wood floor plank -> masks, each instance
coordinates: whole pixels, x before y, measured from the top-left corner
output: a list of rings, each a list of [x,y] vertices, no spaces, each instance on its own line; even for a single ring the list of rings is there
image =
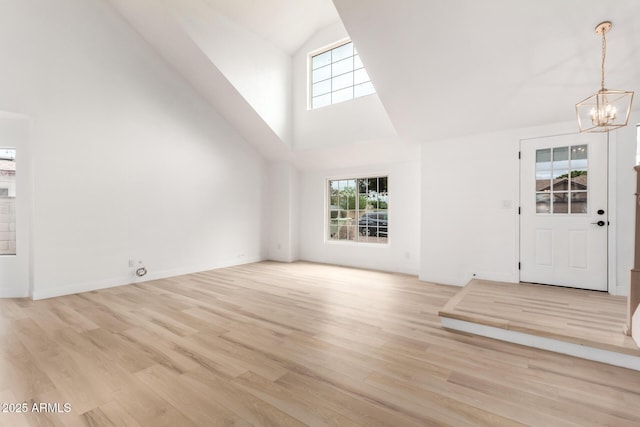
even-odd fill
[[[177,426],[192,427],[199,427],[200,425],[194,422],[184,414],[185,408],[177,408],[165,399],[156,392],[165,393],[172,391],[171,385],[165,387],[164,389],[154,390],[145,384],[134,374],[132,380],[129,385],[114,396],[114,400],[116,404],[116,408],[120,409],[124,417],[129,417],[135,420],[135,422],[141,426],[173,427]],[[112,403],[108,401],[105,405],[101,405],[103,412],[107,413],[106,408]],[[115,419],[110,417],[111,420]]]
[[[103,352],[111,360],[113,364],[120,367],[127,372],[132,373],[148,368],[156,363],[149,355],[130,339],[121,334],[100,328],[100,329],[86,331],[82,334],[88,342]]]
[[[262,262],[40,301],[20,299],[0,300],[0,399],[30,402],[70,402],[72,413],[31,413],[21,416],[0,413],[0,426],[201,426],[206,425],[417,426],[432,425],[541,426],[640,425],[640,373],[595,362],[442,329],[437,314],[460,289],[418,281],[413,276],[302,262],[290,263]],[[583,303],[573,303],[568,295],[551,301],[526,290],[518,307],[508,287],[499,286],[482,294],[469,290],[447,307],[465,307],[470,311],[513,328],[515,320],[497,318],[482,308],[488,301],[502,307],[507,316],[530,316],[534,327],[555,327],[549,315],[560,307],[559,329],[587,332],[592,337],[606,336],[619,320],[602,295],[585,294]],[[588,312],[598,324],[590,323],[583,312]]]
[[[250,371],[258,374],[270,380],[274,381],[288,372],[286,368],[263,353],[253,351],[243,345],[237,345],[221,337],[205,333],[200,333],[190,337],[198,349],[203,349],[208,352],[213,353],[215,360],[220,360],[223,365],[231,364],[245,371]]]
[[[142,427],[142,425],[137,421],[116,401],[110,401],[91,411],[84,413],[82,417],[97,418],[102,422],[102,418],[106,418],[104,422],[107,426],[110,424],[117,427]],[[92,426],[91,422],[86,422],[87,425]],[[94,422],[95,425],[102,425],[98,422]],[[100,411],[94,415],[94,411]]]
[[[25,401],[34,396],[51,390],[56,387],[44,370],[40,367],[35,359],[30,352],[25,347],[15,334],[11,334],[3,336],[3,344],[0,349],[0,390],[11,390],[13,396],[21,402]]]
[[[48,337],[46,333],[31,319],[23,319],[16,322],[20,325],[16,328],[20,334],[20,339],[33,357],[39,369],[46,373],[67,402],[73,401],[77,411],[82,412],[93,408],[104,402],[110,400],[110,393],[93,373],[83,374],[82,368],[68,353],[62,344]]]
[[[148,356],[159,364],[172,370],[178,373],[182,373],[197,367],[198,363],[190,357],[180,352],[172,341],[160,339],[154,334],[150,328],[146,329],[143,327],[148,326],[143,324],[138,327],[127,330],[121,335],[126,337]]]
[[[118,427],[118,424],[115,424],[103,411],[100,407],[98,407],[86,412],[82,415],[84,423],[89,426],[102,427]]]
[[[305,374],[291,372],[276,381],[278,385],[290,390],[297,390],[316,399],[323,401],[326,406],[336,411],[353,422],[365,426],[373,425],[386,426],[402,425],[411,426],[436,424],[436,420],[426,406],[420,415],[407,413],[393,403],[374,394],[369,394],[367,388],[360,390],[351,390],[349,386],[345,386],[331,377],[315,378]]]
[[[242,420],[230,410],[210,399],[208,395],[210,391],[200,382],[159,365],[156,365],[134,374],[147,386],[197,425],[202,426],[229,425],[237,423]]]
[[[340,426],[359,425],[353,417],[347,417],[332,403],[325,401],[319,406],[318,396],[306,389],[298,389],[281,385],[276,382],[271,381],[251,372],[249,372],[233,380],[234,385],[308,425],[336,425]],[[339,406],[349,406],[348,402],[342,399]],[[341,397],[333,393],[334,398]],[[369,412],[376,412],[375,408]],[[381,425],[374,423],[370,425]]]
[[[302,422],[262,400],[244,391],[226,378],[216,374],[216,372],[203,368],[198,369],[185,374],[185,376],[206,386],[208,390],[207,396],[223,407],[228,409],[235,413],[237,416],[253,425],[266,426],[305,426]]]

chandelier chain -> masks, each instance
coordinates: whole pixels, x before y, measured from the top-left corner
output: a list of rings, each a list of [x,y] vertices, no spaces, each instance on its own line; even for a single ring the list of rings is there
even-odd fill
[[[602,30],[602,52],[601,73],[601,87],[603,91],[605,88],[605,68],[606,46],[606,30]]]

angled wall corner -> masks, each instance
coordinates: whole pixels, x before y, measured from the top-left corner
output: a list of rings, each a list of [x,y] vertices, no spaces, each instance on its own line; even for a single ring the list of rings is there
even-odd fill
[[[168,0],[167,4],[184,32],[203,52],[273,131],[286,145],[291,146],[291,57],[271,44],[222,14],[216,12],[212,6],[202,0]]]
[[[373,141],[385,143],[397,139],[395,130],[377,94],[372,94],[344,102],[315,109],[308,109],[308,57],[309,53],[322,49],[339,41],[348,39],[348,34],[342,23],[338,22],[319,31],[300,48],[293,58],[293,130],[294,150],[303,150],[334,148],[356,143]]]
[[[298,260],[298,222],[299,214],[298,197],[299,174],[297,170],[289,161],[271,161],[268,166],[268,183],[265,192],[265,207],[268,216],[269,232],[267,239],[267,258],[274,261],[289,262]]]
[[[200,0],[155,2],[150,0],[109,0],[113,6],[135,30],[213,106],[224,118],[232,124],[239,134],[267,158],[290,158],[291,131],[290,58],[238,25],[212,11]],[[205,25],[204,16],[217,22],[215,26]]]

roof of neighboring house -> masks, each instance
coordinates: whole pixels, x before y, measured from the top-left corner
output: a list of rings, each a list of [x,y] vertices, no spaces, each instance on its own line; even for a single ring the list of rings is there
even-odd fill
[[[574,185],[573,190],[587,190],[588,174],[583,174],[570,179]],[[550,189],[549,181],[545,180],[537,181],[536,187],[536,191],[549,191]],[[562,178],[554,179],[552,186],[555,188],[560,184],[568,181],[568,178]]]

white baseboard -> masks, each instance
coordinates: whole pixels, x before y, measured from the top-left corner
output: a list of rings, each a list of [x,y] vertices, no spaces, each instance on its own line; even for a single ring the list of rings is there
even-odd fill
[[[441,317],[441,324],[445,328],[482,336],[558,353],[635,370],[640,372],[640,357],[630,355],[577,344],[523,333],[469,322],[451,318]]]
[[[143,277],[138,277],[133,274],[125,276],[116,277],[97,281],[81,283],[67,286],[41,290],[34,289],[33,296],[33,300],[45,299],[91,291],[132,284],[161,279],[211,270],[239,265],[263,261],[263,257],[257,256],[243,259],[240,263],[236,260],[231,261],[229,260],[210,264],[198,265],[158,271],[152,271]]]
[[[463,287],[472,279],[470,278],[467,280],[461,277],[443,276],[434,275],[430,274],[427,275],[421,274],[418,275],[419,280],[431,283],[453,286]]]
[[[514,283],[519,283],[519,278],[518,274],[506,273],[502,273],[486,272],[480,271],[472,278],[476,279],[501,282]]]
[[[467,275],[458,275],[454,276],[442,275],[442,276],[427,274],[419,274],[419,280],[431,283],[442,284],[446,285],[463,287],[467,285],[471,280],[476,279],[494,281],[500,282],[517,283],[519,282],[519,278],[517,274],[507,273],[497,273],[477,271],[474,276],[472,272]]]
[[[11,289],[0,289],[0,298],[25,298],[29,296],[27,291],[23,289],[13,289],[9,288]]]

